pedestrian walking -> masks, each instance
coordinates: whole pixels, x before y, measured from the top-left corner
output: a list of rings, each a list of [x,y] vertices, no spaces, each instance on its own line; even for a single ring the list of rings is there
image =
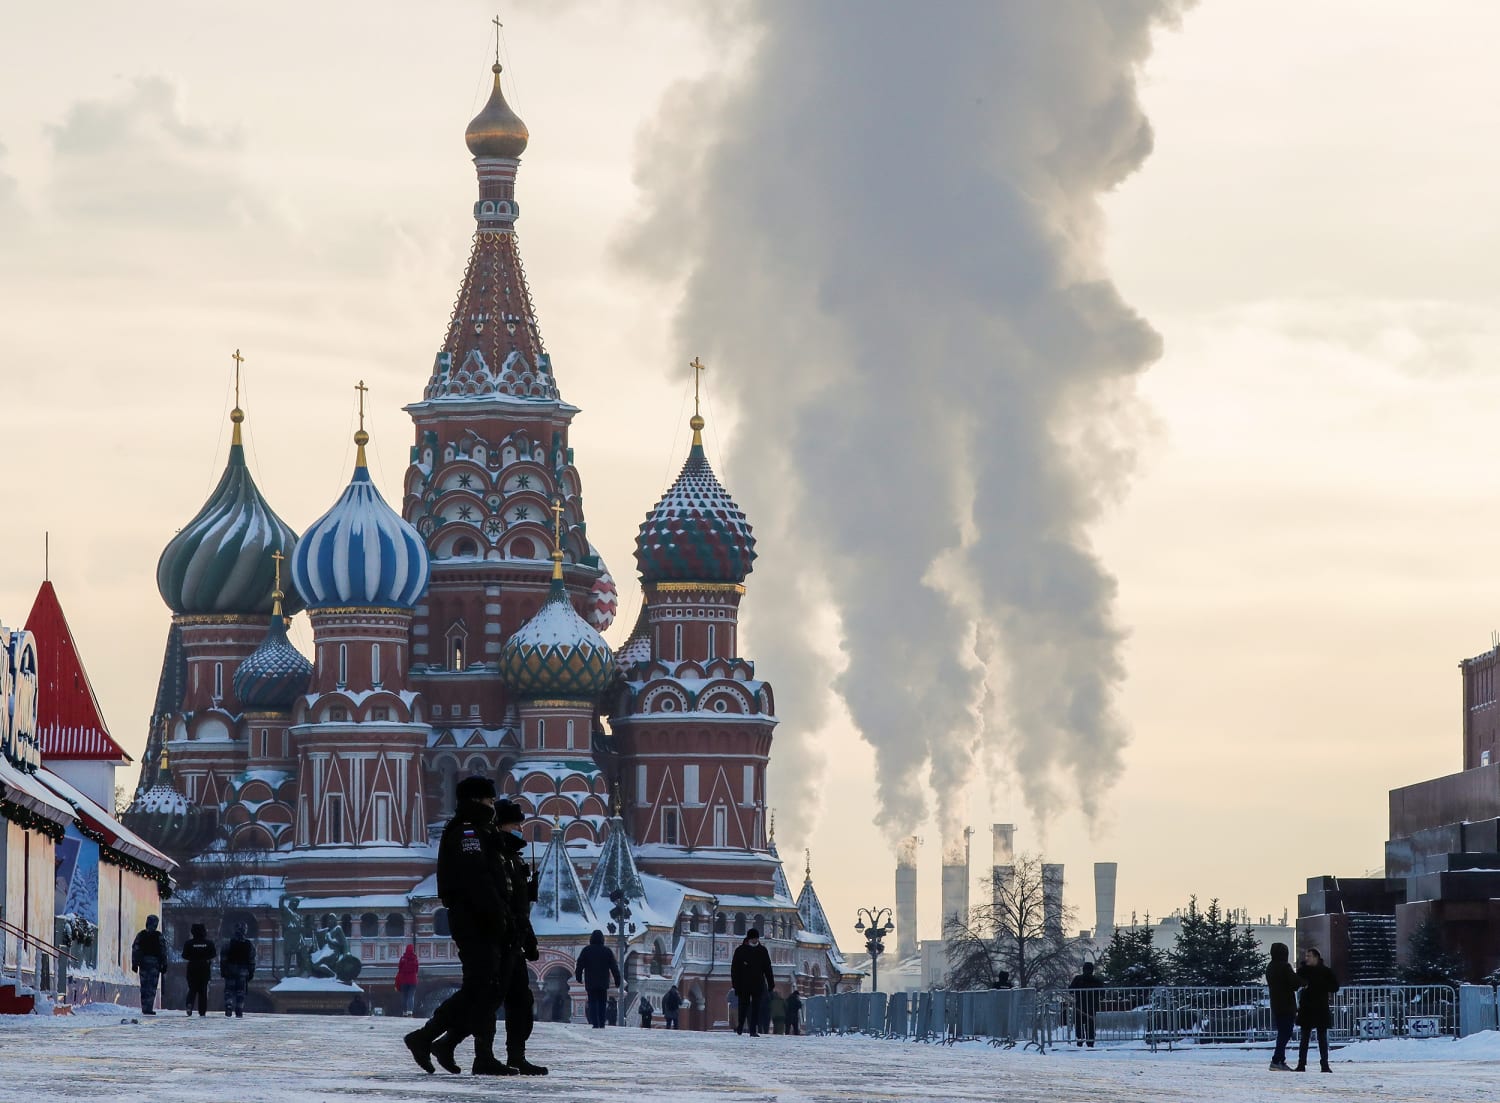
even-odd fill
[[[159,983],[167,965],[168,957],[165,940],[159,928],[160,920],[157,915],[149,915],[146,920],[145,928],[137,933],[132,944],[131,958],[132,970],[138,974],[140,990],[141,1010],[143,1015],[154,1015]]]
[[[610,995],[606,1003],[605,1018],[607,1025],[612,1026],[618,1025],[618,1001],[614,995]]]
[[[1083,962],[1082,972],[1074,977],[1069,986],[1074,993],[1075,1031],[1075,1042],[1080,1047],[1086,1045],[1090,1048],[1095,1047],[1096,1031],[1096,1017],[1099,1001],[1098,989],[1103,988],[1103,982],[1095,973],[1094,962]]]
[[[604,933],[599,929],[591,932],[589,945],[579,952],[575,969],[575,981],[584,984],[586,999],[586,1018],[592,1028],[601,1029],[605,1027],[607,998],[611,982],[617,987],[624,987],[614,952],[606,945]]]
[[[395,986],[402,999],[402,1017],[412,1017],[414,1013],[419,969],[419,962],[414,944],[408,944],[398,962],[395,980]]]
[[[1275,942],[1270,945],[1270,960],[1266,973],[1272,1019],[1276,1035],[1276,1044],[1269,1066],[1271,1071],[1292,1071],[1286,1062],[1286,1048],[1293,1032],[1297,1013],[1297,991],[1304,983],[1289,963],[1289,949],[1285,943]]]
[[[738,1002],[738,1016],[735,1028],[736,1034],[742,1034],[748,1021],[750,1036],[755,1037],[761,1033],[762,1009],[766,1002],[766,993],[774,984],[774,975],[769,953],[760,942],[759,930],[750,928],[741,944],[735,949],[731,962],[731,985]]]
[[[674,1030],[679,1029],[678,1021],[682,998],[676,986],[672,984],[662,998],[661,1007],[664,1023],[664,1029]]]
[[[496,792],[492,780],[481,775],[463,778],[456,786],[457,810],[443,831],[438,847],[437,892],[448,913],[450,935],[458,950],[462,973],[460,989],[442,1003],[423,1026],[405,1035],[404,1042],[418,1065],[431,1074],[434,1056],[450,1073],[460,1072],[453,1055],[458,1040],[473,1035],[476,1050],[472,1070],[475,1075],[506,1075],[511,1070],[493,1055],[496,1015],[501,999],[505,945],[515,937],[513,916],[509,901],[509,874],[495,825]]]
[[[773,987],[770,993],[768,1010],[773,1029],[773,1033],[777,1035],[785,1035],[787,1027],[787,1016],[786,1001],[777,988]]]
[[[1316,1031],[1322,1072],[1331,1073],[1329,1061],[1328,1034],[1332,1019],[1330,999],[1340,988],[1333,970],[1324,963],[1321,954],[1317,949],[1309,947],[1304,950],[1303,960],[1297,971],[1297,977],[1302,984],[1297,1019],[1299,1029],[1299,1064],[1291,1071],[1304,1072],[1312,1033]]]
[[[192,1015],[195,1003],[200,1017],[205,1017],[208,1001],[207,992],[211,981],[212,967],[217,957],[216,945],[207,938],[206,929],[203,923],[196,923],[191,926],[189,939],[184,943],[181,955],[186,967],[187,986],[186,1009],[188,1016]]]
[[[652,1025],[652,1018],[654,1013],[654,1009],[648,997],[643,993],[638,1009],[638,1013],[640,1018],[640,1026],[644,1029],[650,1029]]]
[[[1014,986],[1008,971],[1001,969],[991,987],[997,990],[1012,990]]]
[[[254,975],[256,964],[256,952],[254,944],[247,936],[245,924],[241,923],[235,925],[233,937],[220,953],[220,971],[224,981],[225,1007],[225,1017],[243,1018],[248,986]]]
[[[787,998],[787,1027],[789,1035],[800,1035],[800,1020],[802,1003],[800,995],[794,983]]]

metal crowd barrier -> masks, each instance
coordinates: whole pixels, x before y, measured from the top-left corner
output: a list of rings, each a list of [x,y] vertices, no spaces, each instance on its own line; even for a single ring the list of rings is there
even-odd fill
[[[1153,1049],[1181,1044],[1259,1044],[1274,1041],[1275,1029],[1265,986],[1195,987],[1159,986],[1040,992],[1030,989],[951,991],[940,989],[909,994],[845,993],[808,998],[804,1011],[805,1031],[811,1034],[847,1033],[930,1042],[985,1040],[997,1045],[1024,1043],[1043,1049],[1059,1044],[1144,1042]],[[1496,1027],[1496,998],[1493,988],[1466,985],[1463,993],[1448,986],[1356,985],[1341,989],[1333,998],[1330,1040],[1345,1042],[1390,1037],[1452,1037]]]

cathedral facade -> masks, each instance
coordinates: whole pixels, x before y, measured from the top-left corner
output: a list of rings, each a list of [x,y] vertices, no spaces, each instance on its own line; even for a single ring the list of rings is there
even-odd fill
[[[564,400],[538,325],[517,244],[517,174],[529,133],[503,97],[497,63],[491,97],[465,133],[478,176],[472,248],[442,343],[419,397],[408,405],[414,436],[399,502],[387,502],[369,476],[362,417],[354,469],[343,495],[299,534],[274,511],[246,467],[237,404],[228,466],[208,501],[164,549],[157,585],[173,616],[132,823],[184,864],[174,908],[182,923],[212,909],[252,926],[262,947],[264,1002],[277,1006],[281,918],[291,907],[304,923],[341,932],[377,1000],[390,988],[396,960],[409,942],[417,945],[427,1006],[457,986],[458,965],[434,882],[435,843],[461,776],[484,773],[521,806],[539,888],[534,920],[544,952],[532,970],[542,1018],[581,1019],[581,994],[571,983],[573,957],[596,927],[625,949],[631,1000],[677,985],[691,1008],[684,1022],[703,1028],[725,1021],[729,955],[749,925],[763,930],[781,983],[817,994],[851,982],[808,877],[794,899],[775,848],[765,777],[777,722],[773,690],[738,651],[738,612],[756,553],[750,523],[712,472],[701,443],[701,416],[682,473],[640,525],[635,558],[644,592],[640,619],[617,650],[605,641],[618,605],[616,583],[588,536],[582,481],[568,440],[577,408]],[[306,612],[314,640],[310,659],[288,641],[288,620]]]

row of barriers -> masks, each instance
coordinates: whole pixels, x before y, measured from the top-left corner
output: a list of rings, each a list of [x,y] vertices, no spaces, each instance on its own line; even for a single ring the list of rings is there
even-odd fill
[[[1276,1038],[1267,989],[1263,986],[1227,987],[1179,987],[1159,986],[1044,992],[1028,989],[902,993],[846,993],[808,998],[803,1009],[807,1033],[851,1033],[919,1041],[987,1040],[996,1045],[1025,1045],[1045,1049],[1057,1044],[1143,1043],[1152,1049],[1180,1044],[1266,1044]],[[1486,986],[1353,985],[1341,989],[1333,998],[1330,1040],[1342,1042],[1398,1037],[1411,1038],[1457,1037],[1497,1028],[1496,989]]]

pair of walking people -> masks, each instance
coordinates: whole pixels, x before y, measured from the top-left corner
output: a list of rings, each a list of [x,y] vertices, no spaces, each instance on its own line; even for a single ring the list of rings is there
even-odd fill
[[[1288,946],[1280,942],[1271,944],[1271,961],[1266,973],[1274,1024],[1277,1032],[1276,1045],[1270,1064],[1271,1071],[1305,1071],[1311,1036],[1316,1033],[1322,1073],[1330,1073],[1328,1035],[1332,1017],[1330,997],[1340,989],[1335,973],[1324,962],[1319,951],[1311,947],[1304,949],[1302,961],[1294,971],[1290,964]],[[1286,1063],[1286,1049],[1295,1025],[1300,1028],[1298,1065],[1293,1068]]]
[[[525,816],[521,808],[508,800],[498,800],[492,780],[472,775],[456,786],[457,810],[438,843],[437,891],[448,913],[451,936],[457,948],[462,970],[461,986],[423,1026],[405,1035],[405,1043],[416,1063],[428,1073],[435,1072],[434,1061],[451,1073],[460,1073],[454,1050],[466,1038],[473,1036],[475,1057],[470,1070],[476,1075],[547,1075],[548,1069],[527,1060],[525,1050],[534,1022],[534,1003],[526,962],[538,960],[539,950],[529,917],[536,887],[522,854],[526,843],[519,833]],[[497,1012],[504,1006],[507,1058],[502,1063],[494,1054]]]

